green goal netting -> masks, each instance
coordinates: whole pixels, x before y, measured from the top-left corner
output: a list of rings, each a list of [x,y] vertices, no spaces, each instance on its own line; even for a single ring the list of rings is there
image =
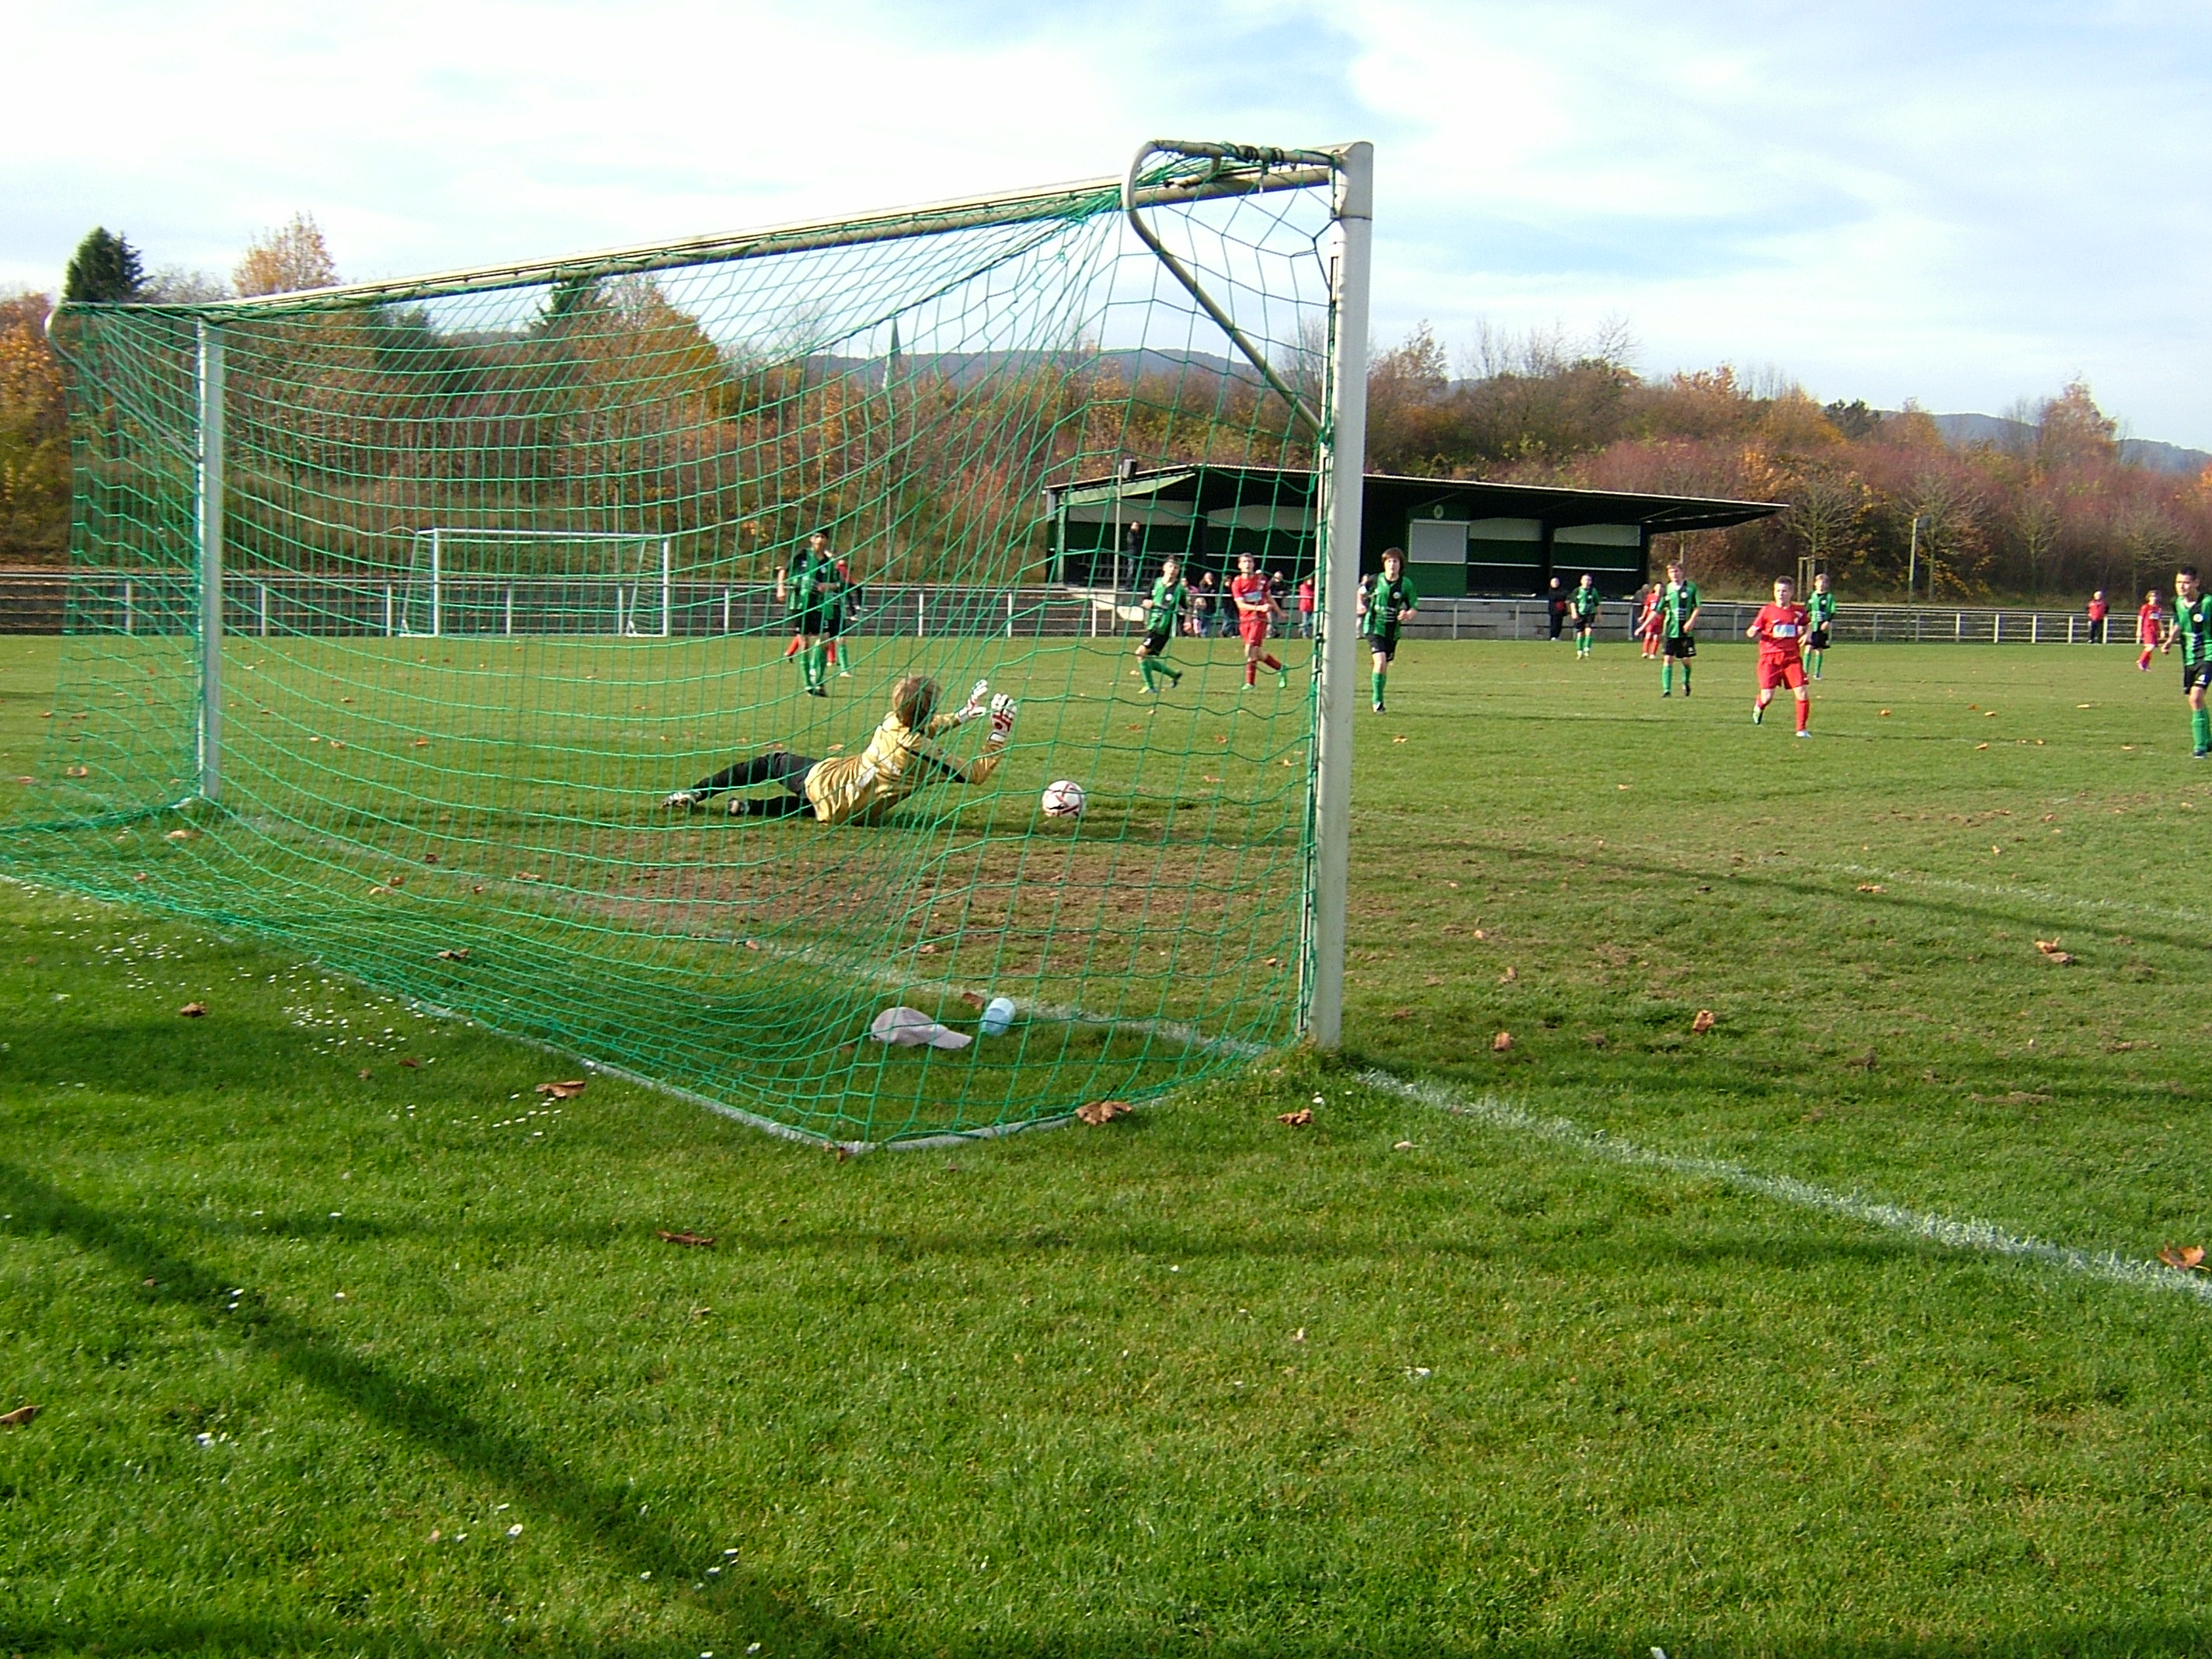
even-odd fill
[[[1293,1036],[1328,986],[1329,919],[1315,912],[1322,684],[1296,588],[1327,585],[1343,369],[1347,153],[1154,144],[1122,179],[523,266],[191,307],[64,307],[52,326],[71,392],[77,483],[64,666],[46,758],[0,841],[16,876],[277,940],[362,981],[676,1089],[786,1132],[858,1146],[1056,1120],[1087,1101],[1152,1097]],[[982,709],[889,771],[871,744],[910,676],[936,683],[938,715]],[[1249,676],[1226,587],[1246,555],[1281,597],[1264,664]],[[1199,584],[1153,673],[1138,669],[1149,591],[1170,553]],[[867,810],[823,823],[830,777]],[[1062,781],[1080,786],[1080,813],[1047,810]]]

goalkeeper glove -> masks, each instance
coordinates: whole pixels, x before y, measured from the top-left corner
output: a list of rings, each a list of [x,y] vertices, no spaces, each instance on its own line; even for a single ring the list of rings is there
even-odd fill
[[[989,692],[988,679],[979,679],[973,686],[969,701],[955,713],[955,719],[964,724],[982,716],[986,712],[985,700]]]
[[[992,747],[1002,746],[1010,741],[1018,710],[1018,702],[1009,696],[1002,694],[992,697],[989,706],[991,728],[987,742]]]

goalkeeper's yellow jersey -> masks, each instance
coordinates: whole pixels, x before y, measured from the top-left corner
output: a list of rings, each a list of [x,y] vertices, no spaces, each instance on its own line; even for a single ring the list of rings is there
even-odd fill
[[[819,823],[830,825],[873,821],[921,788],[942,781],[981,785],[995,774],[1004,757],[1004,744],[988,743],[980,757],[966,763],[943,753],[932,739],[963,724],[955,714],[938,714],[919,730],[907,726],[894,712],[887,715],[860,753],[823,760],[810,769],[804,781],[804,792]]]

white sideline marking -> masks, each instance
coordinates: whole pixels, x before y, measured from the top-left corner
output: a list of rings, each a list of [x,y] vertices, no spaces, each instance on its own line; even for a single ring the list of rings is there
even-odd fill
[[[1836,864],[1818,866],[1854,877],[1877,876],[1886,880],[1990,897],[2024,902],[2047,908],[2081,910],[2111,910],[2137,916],[2152,916],[2212,927],[2212,914],[2154,904],[2061,893],[2032,887],[1978,883],[1890,871],[1853,864]]]
[[[1377,1069],[1357,1073],[1362,1084],[1437,1109],[1624,1167],[1653,1169],[1689,1177],[1717,1180],[1730,1187],[1797,1207],[1821,1212],[1928,1241],[1947,1249],[2027,1261],[2114,1284],[2181,1293],[2212,1304],[2212,1276],[2175,1271],[2156,1262],[2124,1257],[2112,1252],[2090,1252],[2009,1232],[1988,1223],[1917,1211],[1820,1187],[1792,1177],[1762,1173],[1728,1161],[1661,1152],[1560,1118],[1537,1116],[1486,1095],[1472,1100],[1436,1084],[1411,1082]]]

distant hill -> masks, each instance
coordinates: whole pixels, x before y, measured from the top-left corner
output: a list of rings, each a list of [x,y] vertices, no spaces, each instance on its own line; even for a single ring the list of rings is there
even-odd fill
[[[1931,418],[1948,442],[1960,446],[1986,444],[2002,449],[2027,447],[2033,441],[2033,428],[2022,422],[1975,413],[1935,414]],[[2153,471],[2178,473],[2196,473],[2212,464],[2212,453],[2150,440],[2124,439],[2119,441],[2118,453],[2122,463]]]

